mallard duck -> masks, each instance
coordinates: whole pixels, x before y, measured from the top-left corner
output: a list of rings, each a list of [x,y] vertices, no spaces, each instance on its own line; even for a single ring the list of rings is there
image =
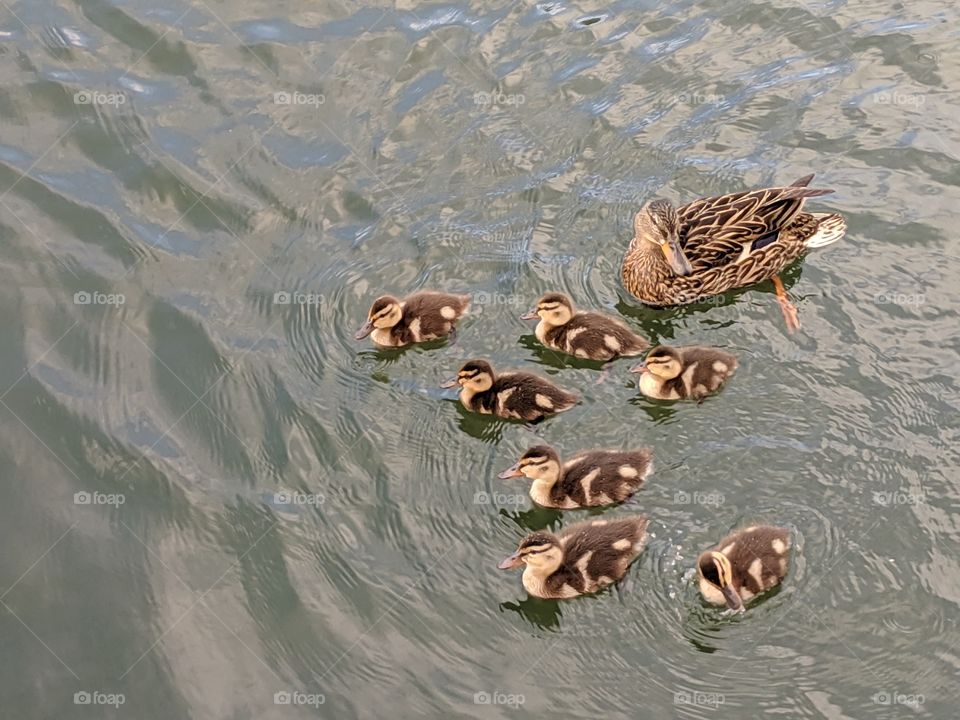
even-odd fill
[[[790,330],[800,328],[796,310],[789,302],[778,274],[809,250],[832,244],[843,237],[847,225],[839,214],[801,212],[806,198],[830,194],[833,190],[807,188],[814,177],[812,173],[785,187],[777,187],[700,199],[678,208],[662,198],[650,202],[637,213],[634,223],[635,235],[623,260],[622,275],[626,288],[644,303],[655,306],[686,304],[772,278]]]
[[[650,350],[644,361],[630,369],[630,373],[640,373],[639,390],[649,398],[664,400],[691,399],[701,400],[711,393],[717,391],[728,378],[733,375],[738,365],[736,356],[713,347],[689,347],[677,348],[661,345]]]
[[[726,604],[733,611],[742,612],[746,601],[780,583],[786,575],[789,563],[790,534],[787,529],[766,525],[758,525],[745,528],[728,535],[713,548],[701,554],[697,562],[700,591],[705,600],[716,605]]]
[[[644,515],[611,520],[599,519],[578,523],[565,528],[557,535],[544,531],[535,532],[526,536],[520,543],[516,552],[498,564],[500,569],[510,569],[525,565],[522,580],[524,587],[531,595],[544,599],[569,598],[598,591],[621,579],[644,547],[648,520]]]
[[[446,388],[460,386],[459,400],[466,409],[483,414],[492,414],[503,418],[523,420],[529,422],[537,422],[549,415],[567,410],[574,406],[578,400],[577,396],[560,388],[544,378],[527,372],[504,372],[497,375],[488,361],[478,359],[469,361],[460,368],[457,376],[448,380],[441,385]]]
[[[372,340],[376,345],[384,347],[398,347],[439,338],[455,333],[456,322],[466,313],[470,304],[470,296],[427,291],[411,294],[403,300],[387,295],[377,298],[371,306],[366,323],[356,332],[355,339],[360,340],[372,334]]]
[[[620,321],[598,313],[588,312],[576,312],[569,298],[561,293],[547,293],[539,299],[536,309],[522,316],[524,320],[540,319],[535,330],[536,338],[546,347],[581,358],[600,361],[610,361],[616,358],[638,355],[651,346],[647,340],[636,334]]]
[[[550,446],[540,445],[528,449],[514,466],[498,474],[501,479],[525,476],[533,481],[529,493],[534,502],[541,506],[568,509],[604,505],[625,501],[639,489],[652,470],[652,452],[647,449],[632,451],[592,450],[579,453],[562,465],[559,454]]]

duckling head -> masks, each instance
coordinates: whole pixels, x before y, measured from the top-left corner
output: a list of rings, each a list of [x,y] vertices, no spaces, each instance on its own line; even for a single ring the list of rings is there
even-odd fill
[[[520,543],[516,552],[498,564],[499,569],[511,569],[525,565],[533,571],[536,575],[547,576],[559,569],[563,559],[563,550],[557,538],[549,532],[539,531],[526,536]]]
[[[522,316],[521,319],[530,320],[539,318],[543,322],[549,326],[554,327],[565,325],[570,321],[574,313],[573,305],[569,298],[561,293],[547,293],[539,299],[536,309]]]
[[[679,217],[676,210],[668,200],[658,199],[646,204],[636,215],[634,221],[635,237],[633,242],[646,254],[657,259],[658,264],[669,266],[674,275],[683,276],[691,274],[693,270],[681,247],[679,239]]]
[[[498,477],[502,479],[524,476],[532,480],[544,480],[552,484],[558,481],[560,473],[560,458],[555,449],[545,445],[533,446],[526,451],[515,465],[500,473]]]
[[[733,585],[733,577],[732,568],[729,560],[724,554],[714,551],[708,551],[701,554],[697,562],[698,575],[721,592],[731,610],[737,612],[744,612],[743,602],[739,594]]]
[[[444,382],[441,387],[449,388],[459,385],[463,388],[473,393],[485,392],[492,387],[494,380],[494,372],[492,366],[486,361],[477,359],[468,361],[460,369],[457,376]]]
[[[644,361],[631,368],[629,372],[636,373],[650,372],[664,380],[671,380],[680,375],[683,369],[680,352],[671,346],[661,345],[652,349],[647,355]]]
[[[394,327],[399,323],[403,315],[403,311],[399,300],[391,296],[386,295],[376,299],[370,309],[366,323],[357,331],[355,337],[358,341],[368,336],[375,329],[385,329]]]

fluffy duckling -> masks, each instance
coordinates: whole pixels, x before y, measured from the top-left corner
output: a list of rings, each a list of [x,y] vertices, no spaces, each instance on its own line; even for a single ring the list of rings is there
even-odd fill
[[[537,422],[549,415],[570,409],[578,400],[577,396],[560,388],[542,377],[527,372],[506,372],[496,375],[491,365],[483,360],[471,360],[462,366],[457,376],[441,384],[444,388],[454,387],[459,384],[461,388],[459,395],[460,402],[469,410],[483,414],[492,414],[503,418],[523,420],[529,422]]]
[[[541,297],[535,310],[520,317],[525,320],[539,319],[535,332],[537,339],[546,347],[581,358],[600,361],[610,361],[616,358],[638,355],[650,347],[650,342],[636,334],[620,321],[605,315],[591,312],[576,312],[569,298],[562,293],[548,293]]]
[[[641,373],[639,388],[642,393],[650,398],[663,400],[692,399],[701,400],[711,393],[717,391],[729,377],[733,375],[738,365],[736,356],[712,347],[690,347],[678,348],[662,345],[654,348],[647,355],[645,361],[631,368],[631,373]]]
[[[791,543],[789,531],[783,528],[766,525],[756,525],[737,531],[722,539],[713,549],[706,551],[699,556],[697,563],[700,591],[705,600],[716,605],[726,605],[735,612],[744,612],[744,602],[780,583],[787,573]]]
[[[562,465],[558,452],[550,446],[540,445],[528,449],[514,466],[498,474],[501,479],[525,476],[533,481],[529,492],[533,502],[545,507],[568,509],[605,505],[625,501],[639,489],[652,470],[652,452],[647,449],[632,451],[592,450],[579,453]]]
[[[380,347],[399,347],[435,339],[455,333],[456,323],[467,311],[470,304],[470,296],[427,291],[413,294],[402,300],[387,295],[377,298],[371,306],[366,323],[356,332],[355,339],[360,340],[372,334],[372,341]]]
[[[544,531],[534,532],[523,539],[515,553],[499,563],[498,568],[507,569],[525,566],[522,578],[524,588],[532,595],[543,599],[570,598],[598,591],[621,579],[645,545],[648,520],[644,515],[611,520],[597,519],[568,526],[557,535]]]

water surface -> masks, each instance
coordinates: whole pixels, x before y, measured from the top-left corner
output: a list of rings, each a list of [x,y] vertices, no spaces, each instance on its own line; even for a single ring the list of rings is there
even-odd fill
[[[0,165],[0,383],[2,696],[9,718],[158,718],[545,717],[954,717],[960,655],[960,493],[956,209],[960,191],[960,57],[956,6],[947,2],[535,2],[524,0],[422,3],[88,0],[19,0],[0,7],[2,66]],[[786,274],[804,328],[788,336],[769,284],[696,306],[660,312],[642,307],[621,289],[618,270],[637,208],[655,195],[675,201],[791,181],[810,172],[835,192],[815,205],[847,216],[849,235]],[[524,533],[584,518],[585,514],[531,509],[521,484],[495,479],[534,440],[571,452],[591,446],[653,446],[658,467],[636,505],[603,513],[648,512],[653,536],[622,590],[561,604],[526,598],[518,576],[495,569]],[[742,367],[727,391],[697,407],[639,399],[623,362],[598,386],[596,368],[542,352],[518,316],[546,290],[565,290],[582,306],[619,314],[654,341],[717,344],[738,353]],[[733,619],[701,604],[691,573],[695,556],[733,528],[758,519],[790,526],[797,542],[792,572],[782,589]],[[542,372],[585,395],[582,405],[536,430],[469,416],[437,385],[471,355]],[[470,292],[476,301],[456,343],[382,353],[352,339],[373,297],[425,287]]]

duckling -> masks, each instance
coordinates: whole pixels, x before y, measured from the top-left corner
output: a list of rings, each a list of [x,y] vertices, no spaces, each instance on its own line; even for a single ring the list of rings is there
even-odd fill
[[[570,409],[578,400],[577,396],[560,388],[544,378],[527,372],[506,372],[496,375],[491,365],[483,360],[471,360],[462,366],[457,377],[448,380],[441,385],[446,388],[460,386],[459,400],[466,409],[483,414],[492,414],[503,418],[523,420],[529,422],[538,422],[549,415]]]
[[[644,515],[611,520],[597,519],[571,525],[557,535],[544,531],[535,532],[526,536],[520,543],[516,552],[499,563],[499,569],[511,569],[525,565],[522,580],[524,588],[532,595],[543,599],[570,598],[598,591],[622,579],[630,565],[642,551],[645,544],[648,520]]]
[[[576,312],[569,298],[561,293],[548,293],[541,297],[535,310],[520,317],[525,320],[540,319],[535,331],[536,338],[546,347],[581,358],[600,361],[611,361],[617,358],[638,355],[650,347],[650,343],[644,338],[636,334],[620,321],[605,315],[591,312]]]
[[[726,604],[733,612],[744,612],[744,603],[757,595],[778,585],[787,573],[791,543],[789,530],[765,524],[744,528],[729,535],[720,541],[716,547],[701,554],[697,562],[700,591],[705,600],[716,605]]]
[[[611,504],[625,501],[639,489],[652,470],[652,452],[647,449],[632,451],[594,450],[581,452],[562,465],[557,451],[550,446],[540,445],[528,449],[514,466],[498,474],[501,479],[525,476],[533,481],[529,493],[534,502],[545,507],[569,509]]]
[[[692,399],[701,400],[711,393],[717,391],[728,378],[733,375],[738,365],[736,357],[719,349],[708,347],[690,347],[678,348],[662,345],[652,349],[643,361],[629,370],[633,373],[641,373],[639,388],[642,393],[650,398],[663,400]]]
[[[399,347],[455,334],[456,323],[468,310],[471,296],[427,291],[411,294],[403,300],[387,295],[377,298],[371,306],[366,323],[356,332],[355,339],[360,340],[372,334],[372,341],[380,347]]]

